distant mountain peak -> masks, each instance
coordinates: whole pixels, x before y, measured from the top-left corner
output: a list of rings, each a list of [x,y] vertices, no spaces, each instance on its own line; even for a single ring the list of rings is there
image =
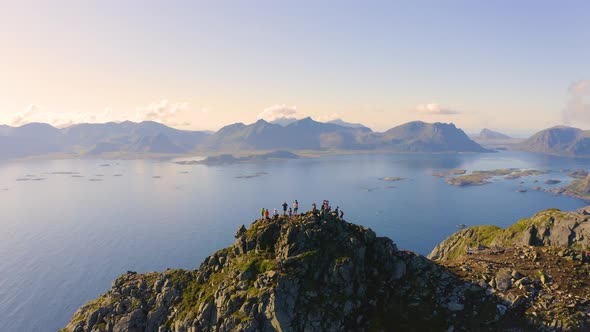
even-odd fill
[[[370,129],[364,125],[360,123],[353,123],[347,122],[339,118],[326,122],[328,123],[337,125],[345,127],[356,128],[365,128]]]
[[[283,126],[283,127],[288,125],[294,122],[299,121],[295,118],[293,118],[281,117],[281,118],[270,121],[270,123],[275,124],[277,124]]]
[[[511,137],[502,133],[485,128],[483,129],[482,129],[479,135],[479,138],[484,139],[510,139]]]
[[[559,155],[583,157],[590,157],[590,131],[584,131],[578,128],[563,126],[555,126],[536,133],[524,142],[518,145],[518,148],[527,151],[536,152]]]

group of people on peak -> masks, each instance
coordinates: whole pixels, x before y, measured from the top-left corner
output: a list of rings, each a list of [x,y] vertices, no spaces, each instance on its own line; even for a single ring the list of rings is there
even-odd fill
[[[282,216],[286,217],[288,216],[290,217],[298,214],[299,206],[298,200],[294,200],[291,208],[286,201],[282,204],[283,212]],[[316,203],[312,203],[312,212],[316,213],[320,212],[322,216],[331,212],[331,207],[328,200],[324,200],[321,207],[321,210],[318,210]],[[263,219],[270,219],[270,214],[269,210],[265,208],[261,208],[260,212]],[[337,206],[334,213],[337,218],[342,219],[344,214],[342,210]],[[278,210],[274,208],[272,218],[278,218],[279,216]]]

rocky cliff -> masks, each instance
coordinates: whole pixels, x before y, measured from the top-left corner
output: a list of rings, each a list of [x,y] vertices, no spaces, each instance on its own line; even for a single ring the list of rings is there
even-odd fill
[[[435,261],[448,260],[453,260],[468,253],[468,248],[484,247],[529,246],[554,246],[567,248],[571,247],[581,249],[590,248],[590,218],[583,209],[577,212],[566,212],[555,209],[550,209],[540,212],[530,218],[523,219],[505,229],[494,226],[475,226],[458,231],[433,249],[427,257]]]
[[[518,312],[479,285],[462,279],[444,267],[414,253],[398,250],[392,240],[377,236],[372,230],[338,219],[332,215],[323,217],[311,212],[300,216],[256,221],[248,228],[240,226],[234,244],[207,257],[196,271],[172,270],[142,274],[130,272],[119,277],[105,294],[81,307],[62,331],[158,331],[359,331],[429,331],[504,330],[525,328]]]
[[[590,207],[574,212],[564,212],[554,209],[543,211],[528,219],[524,219],[505,229],[492,226],[477,226],[459,231],[437,246],[428,257],[438,262],[463,279],[479,285],[489,294],[494,294],[503,300],[505,307],[517,311],[540,330],[557,331],[590,331],[590,284],[587,279],[590,274]]]

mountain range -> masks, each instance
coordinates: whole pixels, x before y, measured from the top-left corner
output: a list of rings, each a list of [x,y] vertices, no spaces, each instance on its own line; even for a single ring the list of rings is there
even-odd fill
[[[374,132],[366,126],[338,121],[327,123],[315,121],[308,117],[283,125],[260,120],[252,124],[237,123],[226,126],[215,132],[178,130],[153,121],[92,124],[79,124],[60,129],[41,123],[31,123],[18,127],[0,126],[0,159],[10,159],[31,156],[60,154],[69,156],[100,155],[129,155],[237,152],[264,150],[378,150],[398,152],[484,152],[488,151],[467,137],[463,131],[452,124],[436,123],[428,123],[417,121],[398,126],[382,133]]]

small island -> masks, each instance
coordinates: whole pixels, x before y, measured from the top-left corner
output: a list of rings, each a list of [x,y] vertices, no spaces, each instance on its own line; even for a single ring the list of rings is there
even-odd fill
[[[491,182],[488,180],[494,177],[503,177],[506,179],[516,179],[524,177],[541,175],[547,173],[546,171],[532,170],[523,170],[515,168],[510,168],[506,169],[486,170],[473,171],[469,174],[459,173],[464,175],[454,176],[449,176],[449,175],[458,173],[443,172],[445,173],[434,173],[438,176],[445,174],[446,180],[445,180],[448,184],[458,186],[468,186],[483,185]]]
[[[561,183],[561,180],[553,179],[547,179],[549,180],[545,180],[544,183],[547,184],[552,185]]]
[[[467,171],[468,170],[460,169],[453,169],[455,170],[451,170],[442,172],[436,172],[432,174],[433,176],[440,177],[445,177],[451,175],[462,175],[466,173]]]
[[[204,159],[200,160],[178,161],[174,163],[182,165],[193,165],[197,164],[210,165],[218,165],[240,163],[250,162],[267,161],[279,161],[291,159],[297,159],[301,157],[296,154],[289,151],[280,150],[262,154],[249,155],[249,156],[236,157],[230,154],[223,154],[216,156],[210,156]]]
[[[379,179],[385,181],[394,182],[404,180],[407,178],[399,177],[384,177]]]
[[[523,171],[519,171],[506,175],[505,178],[508,179],[516,179],[524,177],[532,176],[536,176],[548,173],[547,171],[533,170],[521,170]]]
[[[496,170],[474,171],[470,174],[447,178],[446,181],[448,184],[458,186],[464,186],[483,185],[489,183],[489,179],[493,177],[501,176],[505,176],[513,173],[520,170],[516,169],[498,169]]]

